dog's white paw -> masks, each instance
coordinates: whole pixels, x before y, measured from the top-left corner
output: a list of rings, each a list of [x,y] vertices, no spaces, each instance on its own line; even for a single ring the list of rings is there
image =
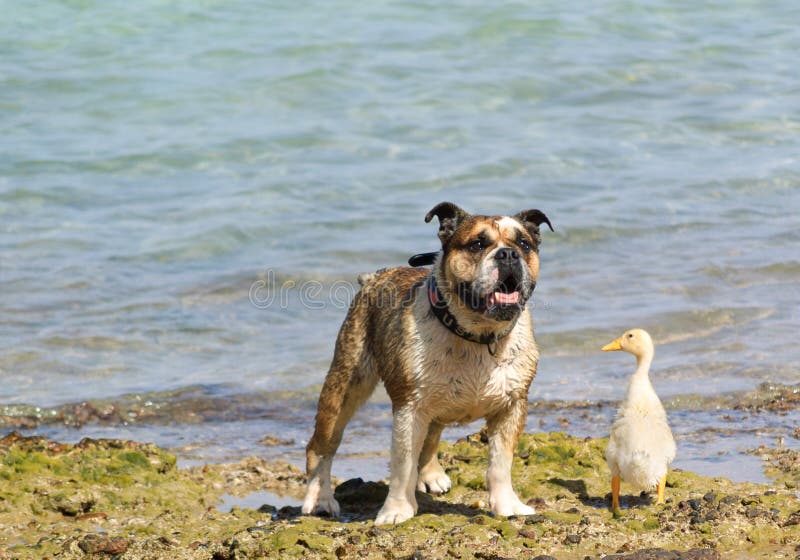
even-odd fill
[[[520,515],[524,516],[536,514],[536,510],[531,506],[529,506],[520,502],[512,511],[511,515]]]
[[[304,515],[322,514],[326,513],[332,517],[338,517],[340,513],[340,506],[331,492],[324,493],[316,492],[310,488],[305,497],[301,510]]]
[[[435,495],[441,495],[451,490],[452,484],[450,479],[438,464],[436,467],[421,471],[418,478],[417,490],[421,492],[426,492]]]
[[[506,517],[514,515],[532,515],[536,512],[534,508],[523,503],[519,499],[515,494],[511,493],[510,495],[504,495],[494,499],[490,496],[490,506],[493,513],[498,516],[502,516]]]
[[[375,521],[375,525],[399,524],[413,517],[415,513],[415,508],[408,502],[395,502],[391,504],[385,503],[379,512]]]

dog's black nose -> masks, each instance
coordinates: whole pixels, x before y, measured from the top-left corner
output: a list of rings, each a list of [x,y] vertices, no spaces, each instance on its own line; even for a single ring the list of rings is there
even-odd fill
[[[511,264],[519,260],[519,253],[515,249],[508,247],[502,247],[497,250],[495,254],[495,259],[502,264]]]

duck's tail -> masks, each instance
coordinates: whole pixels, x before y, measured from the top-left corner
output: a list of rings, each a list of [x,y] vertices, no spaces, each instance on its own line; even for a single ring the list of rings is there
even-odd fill
[[[633,454],[628,467],[625,471],[627,476],[626,482],[642,490],[650,490],[654,488],[662,477],[666,474],[667,468],[666,464],[663,458],[654,458],[648,452],[638,451]]]

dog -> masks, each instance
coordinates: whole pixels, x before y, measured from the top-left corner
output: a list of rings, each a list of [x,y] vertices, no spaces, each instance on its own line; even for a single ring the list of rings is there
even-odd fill
[[[544,223],[554,230],[547,216],[538,209],[526,210],[512,216],[471,215],[451,202],[440,202],[425,217],[426,223],[438,217],[441,246],[431,269],[394,267],[361,277],[362,288],[355,296],[337,338],[333,359],[319,398],[315,429],[306,449],[308,485],[302,508],[303,514],[324,513],[338,517],[339,506],[331,490],[331,465],[347,422],[382,380],[392,403],[393,417],[389,493],[375,520],[376,525],[401,523],[417,514],[416,489],[438,495],[450,490],[451,482],[438,461],[437,450],[442,431],[446,425],[468,423],[479,418],[486,418],[489,453],[487,483],[491,512],[501,516],[533,514],[535,509],[523,503],[512,489],[511,468],[514,449],[526,422],[528,389],[536,373],[539,357],[527,304],[536,286],[539,270],[540,226]]]

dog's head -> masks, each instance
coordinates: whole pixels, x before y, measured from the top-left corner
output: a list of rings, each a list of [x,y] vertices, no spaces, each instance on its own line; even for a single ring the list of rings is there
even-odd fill
[[[434,271],[440,289],[447,297],[452,312],[462,320],[474,325],[513,321],[519,316],[533,292],[538,278],[539,266],[540,225],[544,223],[553,229],[547,216],[538,209],[525,210],[512,216],[471,215],[451,202],[442,202],[434,207],[424,218],[427,223],[437,216],[440,224],[439,235],[442,245],[442,253]]]

